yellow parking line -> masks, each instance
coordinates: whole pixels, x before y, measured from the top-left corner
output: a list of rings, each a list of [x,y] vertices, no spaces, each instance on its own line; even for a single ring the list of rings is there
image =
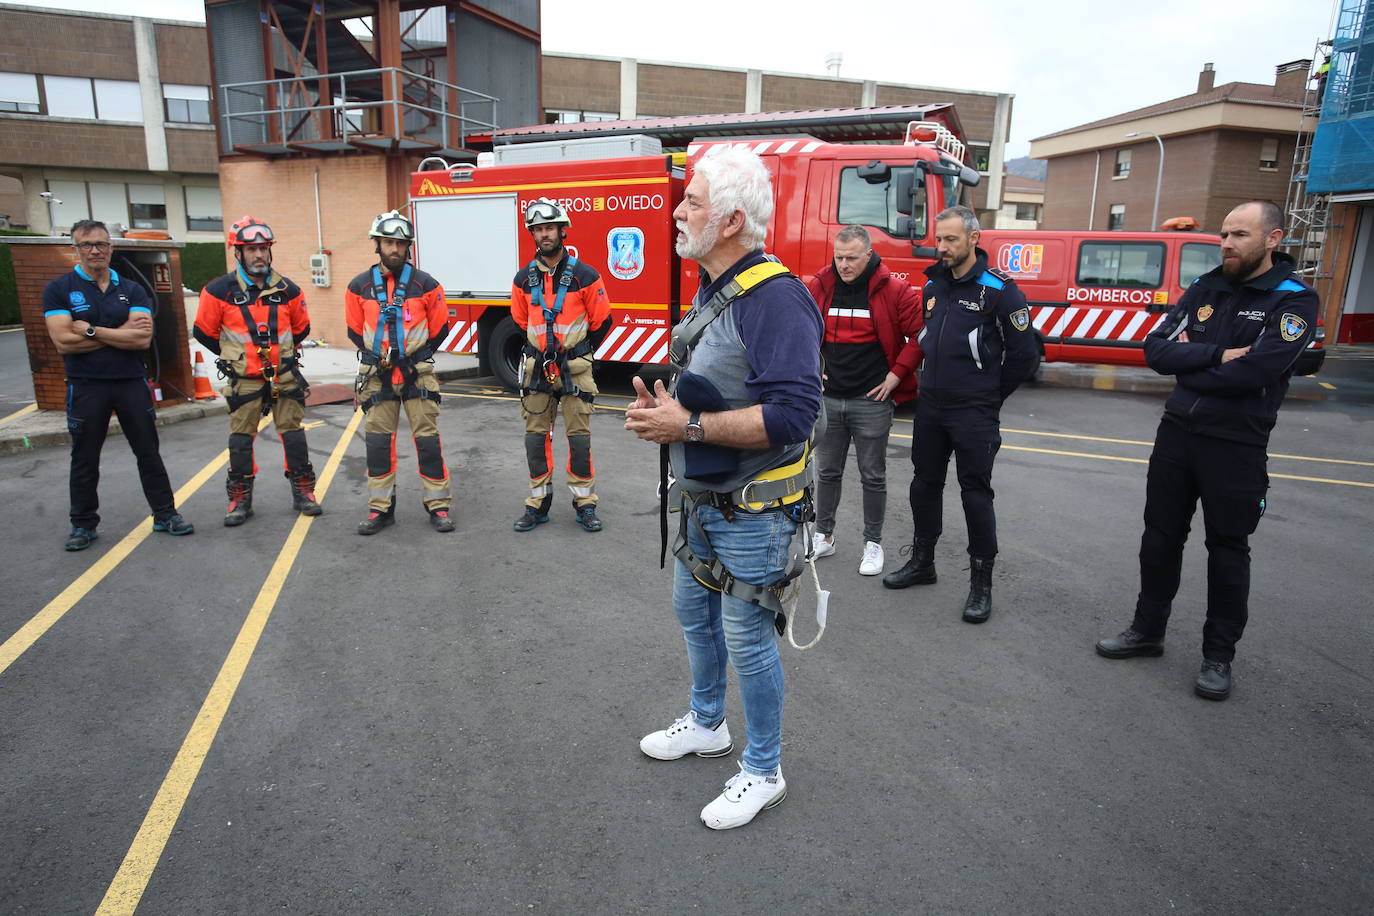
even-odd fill
[[[0,674],[4,671],[111,572],[151,533],[152,516],[147,516],[131,531],[0,646]],[[204,467],[174,494],[174,501],[179,506],[185,502],[228,462],[227,448]],[[270,416],[263,418],[259,431],[271,420]]]
[[[314,518],[298,516],[210,690],[153,801],[148,812],[123,861],[95,915],[133,914],[151,877],[259,641]],[[329,487],[363,414],[356,409],[319,477],[315,493],[322,498]]]
[[[1320,386],[1329,390],[1337,390],[1337,386],[1333,384],[1323,381],[1319,381],[1318,383]]]
[[[37,411],[37,406],[35,402],[0,419],[0,425],[17,418]]]

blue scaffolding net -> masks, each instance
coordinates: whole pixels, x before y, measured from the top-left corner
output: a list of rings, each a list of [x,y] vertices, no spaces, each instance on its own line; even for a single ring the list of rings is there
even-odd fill
[[[1374,189],[1374,31],[1366,27],[1374,24],[1374,0],[1342,0],[1336,35],[1332,41],[1329,71],[1324,79],[1321,116],[1313,141],[1307,186],[1311,192],[1335,192]]]

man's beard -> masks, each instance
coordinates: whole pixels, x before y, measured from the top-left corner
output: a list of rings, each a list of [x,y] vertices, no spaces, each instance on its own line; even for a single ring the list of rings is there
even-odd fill
[[[720,240],[720,230],[723,215],[713,214],[698,236],[693,236],[685,222],[678,222],[676,227],[683,237],[675,243],[675,250],[680,257],[698,261],[714,249]]]
[[[540,255],[547,257],[557,254],[563,247],[561,239],[545,239],[536,243]]]
[[[247,274],[252,277],[266,277],[270,275],[271,271],[271,262],[270,259],[264,263],[257,265],[244,264],[244,269]]]
[[[1236,261],[1228,262],[1223,259],[1222,268],[1223,275],[1231,280],[1242,280],[1251,275],[1263,262],[1266,251],[1262,250],[1250,257],[1238,257]]]
[[[394,272],[400,269],[407,262],[407,255],[403,254],[397,255],[389,255],[382,253],[380,257],[382,263],[389,271]]]

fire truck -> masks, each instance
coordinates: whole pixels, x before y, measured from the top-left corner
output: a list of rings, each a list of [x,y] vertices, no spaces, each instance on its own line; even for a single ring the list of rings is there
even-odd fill
[[[513,276],[536,254],[522,217],[528,204],[542,196],[557,201],[571,217],[567,248],[601,274],[616,324],[596,353],[598,362],[666,363],[671,329],[687,309],[698,286],[697,264],[676,257],[673,212],[682,197],[688,168],[714,144],[747,145],[758,153],[773,177],[775,208],[765,247],[798,275],[807,278],[831,262],[834,236],[845,224],[868,226],[874,249],[897,278],[921,288],[924,269],[935,262],[934,217],[941,209],[962,202],[981,177],[964,163],[964,145],[944,122],[920,121],[909,124],[901,145],[832,144],[808,136],[710,139],[690,144],[685,153],[661,154],[654,139],[640,136],[524,144],[498,149],[491,164],[450,166],[437,158],[426,159],[411,177],[411,205],[417,231],[416,261],[445,288],[452,325],[443,350],[479,355],[483,369],[514,388],[524,335],[508,315]],[[1220,264],[1219,236],[1195,232],[1071,232],[986,230],[979,239],[991,262],[1013,277],[1026,295],[1044,360],[1144,366],[1143,341],[1194,278]],[[1301,374],[1316,372],[1323,354],[1320,336],[1297,368]]]

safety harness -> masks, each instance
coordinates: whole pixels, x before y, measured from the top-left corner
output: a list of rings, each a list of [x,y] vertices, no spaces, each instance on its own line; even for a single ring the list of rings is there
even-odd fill
[[[299,359],[295,356],[279,358],[275,364],[272,360],[272,348],[274,341],[279,343],[278,304],[275,296],[265,299],[268,313],[266,322],[257,322],[251,312],[251,306],[265,290],[251,283],[244,283],[244,288],[231,296],[230,302],[239,308],[252,345],[256,347],[257,353],[262,369],[262,380],[266,383],[253,393],[244,395],[232,391],[226,398],[228,410],[232,412],[255,400],[262,399],[261,411],[264,416],[270,413],[281,395],[304,402],[311,389],[300,371]],[[218,358],[215,363],[222,376],[233,381],[251,377],[240,375],[229,360]],[[299,385],[283,393],[280,387],[280,376],[288,371],[294,374]]]
[[[593,403],[594,395],[581,389],[573,381],[568,366],[570,361],[591,354],[596,348],[588,337],[570,348],[561,349],[556,336],[555,324],[562,310],[565,297],[570,288],[577,259],[569,254],[563,273],[557,280],[557,292],[552,305],[547,304],[543,294],[543,284],[537,258],[529,263],[527,284],[533,305],[541,310],[545,323],[545,348],[541,351],[526,341],[522,354],[535,360],[531,379],[523,379],[524,363],[522,359],[520,387],[522,397],[535,393],[547,393],[557,400],[564,396],[575,396],[589,403]]]
[[[361,404],[364,412],[382,401],[424,398],[439,402],[441,396],[418,385],[418,364],[433,359],[433,348],[426,344],[407,356],[405,350],[404,317],[412,266],[406,262],[389,298],[387,293],[385,279],[379,266],[374,265],[372,272],[373,296],[380,308],[370,350],[359,350],[359,361],[370,370],[360,374],[358,392],[372,375],[377,373],[381,382],[380,388]],[[393,387],[391,368],[399,369],[403,384],[399,392]],[[389,331],[391,346],[386,352],[382,348],[382,343]]]
[[[802,651],[816,645],[824,631],[828,593],[820,588],[812,548],[811,525],[815,517],[813,500],[814,474],[809,441],[797,461],[765,472],[732,492],[692,491],[678,483],[669,473],[668,445],[660,448],[660,524],[662,544],[661,568],[666,558],[669,504],[675,500],[680,514],[678,534],[672,551],[701,586],[759,606],[774,613],[776,631],[794,647]],[[784,511],[802,527],[804,552],[792,554],[780,580],[771,586],[755,585],[738,580],[718,557],[706,561],[692,552],[688,535],[689,523],[702,541],[710,542],[696,514],[704,504],[716,508],[727,522],[733,522],[738,512]],[[673,388],[706,328],[733,303],[771,279],[791,273],[775,258],[769,255],[767,261],[742,271],[673,330],[669,350]],[[800,588],[793,584],[809,563],[818,596],[817,617],[819,632],[804,647],[797,644],[792,632]]]

